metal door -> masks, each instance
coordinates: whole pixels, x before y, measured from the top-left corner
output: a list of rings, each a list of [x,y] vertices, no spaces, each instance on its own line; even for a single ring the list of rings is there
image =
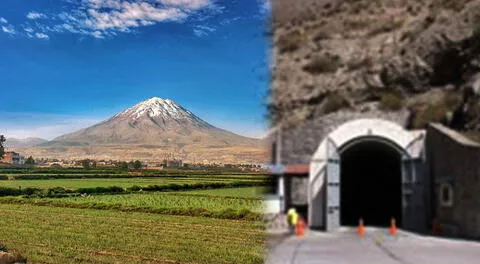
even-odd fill
[[[426,197],[425,174],[426,173],[424,145],[424,136],[422,133],[405,147],[406,152],[402,159],[402,206],[403,212],[402,216],[403,220],[403,228],[412,231],[423,232],[426,227],[427,203],[428,197]],[[413,157],[412,157],[406,153],[414,153],[420,150],[421,152]]]
[[[414,171],[414,163],[412,159],[408,157],[404,156],[402,159],[402,208],[403,228],[411,230],[414,225],[412,217],[413,217],[414,197],[414,192],[413,185],[415,181],[414,176],[415,178]]]
[[[327,197],[326,212],[326,230],[329,231],[339,228],[340,224],[340,158],[337,147],[333,141],[329,138],[327,138],[327,168],[326,173],[327,181],[327,189],[326,193]]]

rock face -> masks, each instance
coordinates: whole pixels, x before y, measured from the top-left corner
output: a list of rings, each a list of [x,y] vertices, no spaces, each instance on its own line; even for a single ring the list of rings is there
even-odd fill
[[[270,112],[273,123],[289,123],[318,118],[341,109],[356,112],[382,111],[391,112],[408,110],[410,117],[407,126],[414,128],[423,128],[430,121],[441,121],[456,129],[480,130],[480,109],[477,97],[480,91],[480,0],[303,0],[299,1],[272,0],[273,35],[273,73]]]

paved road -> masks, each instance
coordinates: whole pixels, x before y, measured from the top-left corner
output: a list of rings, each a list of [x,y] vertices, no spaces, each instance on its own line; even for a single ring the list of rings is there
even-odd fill
[[[425,264],[429,263],[442,264],[471,264],[480,263],[480,243],[476,242],[427,237],[400,231],[396,237],[389,236],[386,229],[367,228],[367,235],[363,238],[357,237],[354,230],[343,230],[333,233],[314,232],[310,231],[302,238],[291,237],[271,248],[266,264],[370,264],[374,263],[389,264]]]

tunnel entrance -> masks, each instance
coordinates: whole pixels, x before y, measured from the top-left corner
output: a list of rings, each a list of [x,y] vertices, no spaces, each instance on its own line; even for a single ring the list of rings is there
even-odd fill
[[[346,226],[356,226],[360,217],[364,219],[365,225],[372,226],[389,226],[391,217],[396,218],[396,223],[398,227],[402,227],[402,178],[401,155],[397,149],[390,145],[380,141],[368,140],[352,144],[347,148],[340,152],[340,224]]]

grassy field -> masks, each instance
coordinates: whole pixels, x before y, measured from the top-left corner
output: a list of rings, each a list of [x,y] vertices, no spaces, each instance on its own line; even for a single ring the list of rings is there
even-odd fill
[[[225,188],[209,190],[201,190],[185,191],[179,192],[177,193],[190,194],[194,194],[214,196],[237,197],[262,197],[266,190],[266,188],[264,187],[245,187],[243,188]]]
[[[251,179],[238,179],[234,178],[230,179],[219,178],[221,179],[211,178],[192,177],[180,178],[157,177],[143,178],[134,177],[130,178],[111,178],[89,179],[62,179],[40,180],[6,180],[0,181],[0,186],[5,187],[26,188],[28,187],[45,188],[61,187],[69,189],[86,188],[102,187],[117,186],[127,188],[135,185],[142,186],[155,185],[172,184],[170,183],[180,184],[201,183],[218,182],[229,183],[238,181],[243,182],[254,182],[259,180]]]
[[[0,212],[3,221],[0,235],[2,242],[26,256],[30,263],[216,263],[263,263],[263,254],[265,237],[261,226],[258,222],[224,220],[196,217],[188,217],[135,213],[80,209],[41,207],[26,205],[10,205],[0,204]]]
[[[64,178],[74,174],[51,174],[58,179],[0,180],[0,187],[19,188],[35,187],[45,189],[60,187],[75,190],[82,188],[108,187],[115,186],[126,188],[134,186],[148,186],[173,184],[222,183],[249,182],[259,187],[228,188],[178,191],[138,191],[109,194],[94,193],[87,195],[77,193],[71,197],[54,198],[45,196],[30,196],[20,195],[0,197],[0,214],[4,223],[0,229],[0,242],[28,258],[29,263],[263,263],[265,236],[260,219],[263,187],[265,176],[259,175],[224,174],[184,175],[177,173],[175,177],[146,175],[137,177],[111,178],[111,174],[97,175],[92,178],[76,179]],[[22,171],[21,175],[29,177],[28,171]],[[83,175],[79,170],[74,175]]]
[[[198,195],[178,194],[175,192],[171,193],[153,192],[155,193],[115,195],[94,195],[83,197],[55,198],[45,199],[43,200],[52,200],[68,202],[68,203],[87,204],[96,203],[94,204],[116,205],[142,207],[155,208],[200,208],[212,211],[220,211],[228,209],[241,210],[245,209],[250,210],[261,205],[262,200],[258,200],[238,198],[216,197],[202,196]]]

